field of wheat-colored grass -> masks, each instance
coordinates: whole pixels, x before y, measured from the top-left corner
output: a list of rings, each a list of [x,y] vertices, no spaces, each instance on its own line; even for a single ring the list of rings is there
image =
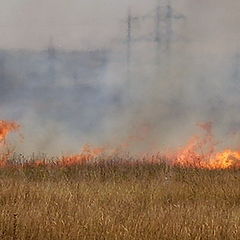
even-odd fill
[[[5,167],[0,169],[0,239],[33,240],[72,240],[77,239],[114,240],[164,240],[207,239],[211,240],[218,239],[240,239],[240,170],[209,170],[174,167],[170,167],[164,164],[112,164],[99,164],[58,167],[50,166],[41,166]]]

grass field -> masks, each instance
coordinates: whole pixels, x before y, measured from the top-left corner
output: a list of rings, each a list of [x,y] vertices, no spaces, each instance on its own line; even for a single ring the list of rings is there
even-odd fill
[[[181,240],[190,239],[240,239],[240,170],[217,170],[191,169],[176,167],[170,167],[164,164],[110,164],[97,164],[60,167],[44,166],[5,167],[0,169],[0,239],[7,239],[20,240],[31,239],[35,240],[42,239],[46,240],[67,239],[71,240],[78,239],[115,240],[142,240],[164,239],[172,240],[177,239]]]

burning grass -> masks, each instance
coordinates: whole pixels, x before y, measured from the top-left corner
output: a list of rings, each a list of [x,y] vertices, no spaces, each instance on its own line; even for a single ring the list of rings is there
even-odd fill
[[[204,134],[201,136],[194,136],[187,145],[172,151],[163,153],[157,152],[148,153],[129,156],[127,160],[128,164],[135,164],[136,160],[145,163],[161,163],[164,158],[166,164],[174,166],[192,167],[210,169],[217,169],[240,168],[240,151],[228,149],[221,151],[217,151],[216,148],[217,143],[214,138],[212,131],[212,123],[210,122],[197,124],[198,126],[204,130]],[[31,164],[37,166],[42,165],[49,165],[66,166],[82,164],[90,164],[95,161],[99,161],[99,159],[105,159],[104,161],[110,161],[117,156],[127,151],[130,144],[130,142],[140,140],[138,139],[144,140],[144,137],[131,136],[126,143],[113,147],[106,146],[97,148],[90,145],[84,145],[80,153],[75,155],[67,156],[63,156],[62,158],[58,158],[57,162],[46,161],[45,158],[32,161]],[[19,166],[19,161],[10,161],[14,152],[14,148],[6,142],[7,136],[12,132],[18,130],[20,126],[14,122],[9,122],[1,120],[0,123],[0,147],[1,151],[0,156],[0,167],[11,165]],[[21,161],[20,166],[25,165],[29,165],[29,161]]]
[[[217,153],[211,131],[211,124],[200,125],[206,131],[202,137],[195,137],[184,147],[172,152],[163,154],[157,153],[134,156],[111,149],[110,154],[107,148],[96,148],[86,145],[79,154],[55,159],[49,159],[45,156],[34,156],[27,158],[22,155],[14,155],[6,141],[7,135],[12,131],[18,130],[19,126],[13,123],[1,122],[0,127],[0,142],[2,149],[0,173],[0,239],[17,239],[21,240],[30,239],[37,240],[78,239],[117,240],[166,239],[238,239],[240,235],[240,188],[239,153],[230,149]]]

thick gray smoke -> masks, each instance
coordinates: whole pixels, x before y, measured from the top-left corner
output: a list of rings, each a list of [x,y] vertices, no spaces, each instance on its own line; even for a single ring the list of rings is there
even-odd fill
[[[128,141],[129,135],[133,139],[137,139],[133,149],[144,150],[150,148],[161,149],[181,145],[197,130],[195,123],[210,121],[214,122],[214,130],[218,138],[223,141],[222,145],[239,146],[240,117],[239,112],[240,51],[239,40],[240,34],[238,30],[240,3],[234,0],[227,1],[221,0],[200,1],[194,0],[156,0],[146,1],[142,0],[122,1],[113,0],[71,1],[56,0],[32,1],[20,1],[12,0],[4,4],[0,11],[0,28],[3,34],[0,44],[0,118],[15,120],[23,126],[22,132],[25,137],[24,142],[19,145],[18,150],[24,152],[45,152],[51,154],[59,154],[69,152],[78,152],[83,143],[103,144],[107,143],[116,144]],[[127,67],[127,14],[130,6],[133,19],[131,29],[132,38],[130,52],[129,64]],[[156,31],[158,14],[157,6],[159,6],[159,27]]]

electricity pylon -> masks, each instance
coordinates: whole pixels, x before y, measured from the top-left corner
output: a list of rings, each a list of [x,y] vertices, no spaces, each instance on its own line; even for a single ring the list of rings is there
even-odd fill
[[[175,13],[175,12],[171,4],[170,0],[157,0],[157,4],[155,8],[148,13],[142,16],[133,16],[130,8],[128,9],[127,22],[127,37],[126,41],[127,49],[127,55],[126,59],[127,65],[127,81],[130,82],[131,80],[131,73],[133,49],[133,44],[137,42],[149,42],[155,44],[156,48],[155,50],[156,58],[156,65],[157,69],[160,69],[161,61],[161,55],[165,55],[164,56],[165,63],[170,56],[171,48],[174,36],[174,31],[173,29],[174,21],[185,18],[183,15]],[[153,21],[154,27],[154,31],[150,33],[146,33],[142,36],[136,38],[133,33],[134,27],[134,23],[137,21],[143,23],[149,19]]]

